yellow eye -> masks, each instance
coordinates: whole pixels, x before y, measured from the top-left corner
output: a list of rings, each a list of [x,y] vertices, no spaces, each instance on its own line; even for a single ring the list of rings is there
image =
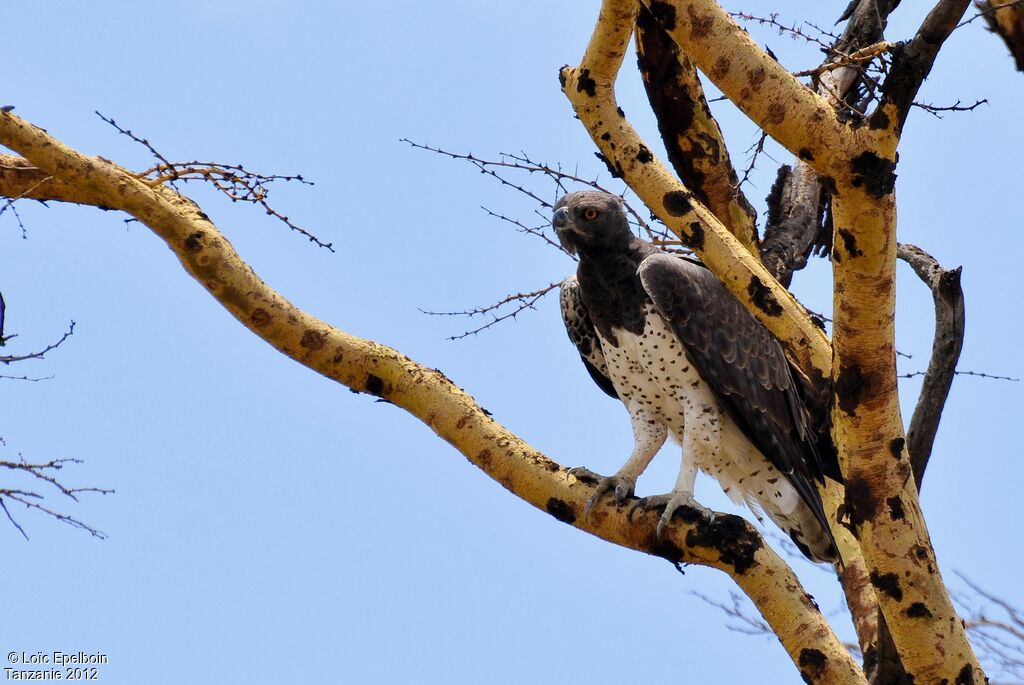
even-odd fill
[[[600,213],[596,209],[590,208],[586,208],[582,214],[583,218],[589,221],[596,219]]]

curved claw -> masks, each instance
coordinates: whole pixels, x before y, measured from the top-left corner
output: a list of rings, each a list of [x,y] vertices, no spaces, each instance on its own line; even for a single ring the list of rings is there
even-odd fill
[[[635,481],[630,478],[616,474],[611,476],[604,477],[599,480],[594,493],[588,500],[584,509],[584,517],[588,517],[592,509],[600,500],[602,496],[609,492],[613,493],[616,505],[616,507],[620,506],[633,495],[635,487]]]
[[[715,512],[699,503],[689,494],[678,492],[660,495],[645,497],[634,503],[629,512],[630,521],[638,508],[647,511],[654,509],[665,508],[659,519],[656,530],[657,540],[662,541],[664,533],[674,514],[679,508],[684,507],[693,510],[709,524],[715,520]]]

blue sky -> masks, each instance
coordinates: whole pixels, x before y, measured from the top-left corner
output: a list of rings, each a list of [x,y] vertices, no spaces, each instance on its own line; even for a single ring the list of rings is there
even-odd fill
[[[795,682],[798,676],[775,638],[739,636],[692,592],[727,600],[732,581],[713,571],[690,567],[682,577],[667,563],[602,543],[511,497],[411,416],[353,393],[289,361],[242,328],[188,276],[154,234],[114,212],[19,203],[26,238],[9,212],[0,218],[0,277],[13,353],[41,347],[76,320],[75,336],[45,360],[16,367],[16,372],[55,376],[42,383],[4,381],[3,458],[83,458],[63,475],[67,483],[115,488],[66,509],[110,535],[103,541],[13,507],[31,540],[0,524],[6,562],[0,651],[99,651],[108,655],[104,683],[335,682],[574,682],[679,678],[696,682]],[[597,2],[289,3],[268,0],[246,3],[17,3],[4,7],[7,65],[0,102],[80,150],[140,169],[150,165],[149,154],[96,118],[96,109],[147,136],[168,158],[239,162],[270,173],[302,173],[317,185],[276,187],[274,206],[338,247],[335,254],[317,249],[260,213],[195,187],[193,195],[263,279],[302,307],[352,333],[382,341],[446,373],[509,427],[562,463],[611,473],[629,453],[631,437],[626,413],[593,385],[564,333],[553,296],[514,322],[458,342],[445,341],[473,323],[425,316],[418,309],[464,309],[562,278],[573,269],[567,257],[486,217],[480,206],[527,218],[533,205],[471,169],[401,144],[401,137],[484,156],[517,150],[609,180],[557,85],[557,67],[578,61],[596,15]],[[918,110],[910,118],[897,171],[901,239],[922,245],[948,266],[963,264],[969,326],[961,368],[1020,378],[1021,304],[1011,289],[1022,245],[1019,176],[1024,83],[1000,44],[976,22],[954,33],[920,99],[940,104],[989,98],[989,106],[939,120]],[[1019,513],[1021,384],[957,378],[922,496],[941,564],[1024,606],[1010,516]],[[898,343],[905,372],[925,368],[931,340],[931,297],[907,268],[900,268]],[[728,8],[829,25],[841,8],[753,2]],[[829,268],[819,262],[796,277],[796,291],[812,309],[830,308]],[[713,105],[739,165],[757,129],[724,102]],[[629,58],[619,101],[649,141],[656,136]],[[818,63],[815,48],[751,27],[795,71]],[[666,491],[678,466],[678,454],[667,448],[639,484],[640,495]],[[825,609],[840,606],[833,580],[798,561],[797,568]],[[764,158],[747,194],[761,209],[776,165]],[[890,37],[909,36],[923,9],[909,4],[894,16]],[[715,508],[731,508],[714,483],[701,480],[697,496]],[[908,419],[918,383],[901,385]]]

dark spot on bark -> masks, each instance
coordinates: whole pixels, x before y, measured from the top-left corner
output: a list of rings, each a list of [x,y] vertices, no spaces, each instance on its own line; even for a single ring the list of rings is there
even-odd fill
[[[877,514],[879,505],[877,500],[872,493],[868,484],[864,479],[858,476],[847,478],[844,503],[852,525],[856,527],[860,525],[866,520],[874,519]]]
[[[595,152],[595,156],[603,162],[604,162],[610,174],[615,178],[623,178],[624,173],[621,165],[618,161],[613,165],[610,159],[599,152]]]
[[[890,443],[890,449],[891,453],[896,460],[901,459],[904,447],[906,442],[904,438],[895,438]]]
[[[589,97],[594,97],[596,93],[596,81],[590,77],[590,69],[582,69],[580,72],[577,84],[577,92],[585,92]]]
[[[338,364],[342,362],[344,357],[343,358],[343,353],[341,347],[336,348],[334,356],[333,355],[332,361],[334,364]]]
[[[490,468],[492,459],[492,455],[490,449],[483,449],[477,456],[477,460],[482,467],[486,470]]]
[[[208,215],[204,212],[200,210],[199,209],[198,214],[200,218],[206,221],[210,221]]]
[[[625,114],[621,107],[617,107],[617,114],[618,114],[620,118],[625,118]]]
[[[899,583],[898,576],[894,573],[879,574],[877,571],[872,571],[870,575],[870,581],[873,586],[880,591],[899,602],[903,600],[903,593]]]
[[[863,253],[858,247],[856,237],[849,229],[839,228],[838,233],[848,254],[854,257],[858,257],[863,255]]]
[[[769,105],[767,112],[767,122],[778,125],[782,124],[785,120],[787,112],[785,106],[780,103],[776,102]]]
[[[890,120],[887,114],[884,112],[882,107],[877,107],[869,121],[869,128],[873,130],[882,129],[887,129],[890,124]]]
[[[684,191],[670,191],[663,196],[663,205],[666,211],[672,216],[682,216],[688,213],[692,210],[692,206],[690,202],[692,195]]]
[[[827,666],[828,659],[821,651],[811,648],[805,648],[801,650],[798,659],[798,664],[801,670],[802,675],[809,679],[809,682],[815,682],[821,677]]]
[[[695,519],[696,526],[686,533],[686,543],[688,547],[708,547],[718,550],[721,562],[733,566],[737,574],[745,573],[754,563],[756,553],[763,545],[762,539],[743,518],[733,515],[718,516],[709,524],[701,513],[687,507],[682,507],[677,510],[677,515]]]
[[[546,505],[546,511],[558,520],[564,523],[571,524],[575,523],[576,517],[575,512],[571,506],[564,501],[556,498],[549,498]]]
[[[955,681],[954,685],[974,685],[975,681],[974,677],[973,670],[970,664],[965,664],[959,673]]]
[[[766,76],[766,71],[761,67],[747,72],[747,80],[750,87],[757,89],[763,84]]]
[[[783,310],[781,306],[771,291],[757,276],[753,276],[748,286],[747,291],[752,303],[762,311],[769,316],[778,316],[782,314]]]
[[[373,374],[368,374],[365,386],[367,392],[379,397],[383,397],[385,389],[384,384],[382,379]]]
[[[671,31],[675,29],[676,23],[676,11],[674,6],[670,3],[656,0],[650,3],[650,11],[658,23],[667,31]]]
[[[902,501],[897,495],[886,500],[890,510],[890,516],[893,521],[898,520],[903,520],[905,517],[905,513]]]
[[[265,309],[257,308],[250,315],[250,320],[255,327],[262,328],[271,322],[271,315]]]
[[[641,144],[638,152],[635,158],[640,162],[645,164],[651,162],[654,158],[652,154],[649,149],[645,146]]]
[[[858,365],[854,364],[849,366],[841,365],[838,379],[835,384],[835,392],[839,406],[844,412],[854,417],[867,383]]]
[[[600,136],[601,140],[606,141],[610,140],[612,136],[609,132],[606,132]]]
[[[801,148],[798,153],[800,159],[807,161],[813,161],[814,157],[813,153],[807,148]]]
[[[921,602],[916,602],[911,604],[906,611],[906,615],[911,618],[932,618],[933,616],[932,612],[928,609],[926,605]]]
[[[325,337],[326,337],[324,333],[309,329],[303,335],[300,341],[300,346],[307,349],[315,351],[321,349],[324,345]]]
[[[571,69],[570,65],[565,65],[559,69],[558,78],[560,85],[560,87],[564,90],[567,80],[566,76],[567,70]]]
[[[807,608],[816,612],[820,612],[820,608],[813,596],[808,593],[804,593],[802,598],[802,602]]]
[[[653,549],[656,554],[675,564],[683,561],[683,551],[667,538],[659,542]]]
[[[698,222],[693,222],[689,224],[690,231],[687,240],[689,247],[699,251],[703,249],[705,240],[705,236],[703,226]]]
[[[199,252],[202,248],[202,239],[205,234],[203,231],[196,231],[192,233],[185,239],[184,244],[185,249],[190,252]]]
[[[690,29],[691,36],[698,39],[706,37],[710,32],[714,21],[712,15],[699,16],[692,6],[688,6],[687,11],[691,26]]]
[[[882,158],[872,151],[866,151],[852,160],[851,167],[853,175],[852,183],[854,187],[863,187],[869,195],[875,198],[880,198],[893,192],[895,185],[896,175],[894,171],[896,162]]]
[[[731,62],[727,57],[723,56],[718,58],[713,67],[710,74],[713,80],[721,79],[728,75],[731,68]]]

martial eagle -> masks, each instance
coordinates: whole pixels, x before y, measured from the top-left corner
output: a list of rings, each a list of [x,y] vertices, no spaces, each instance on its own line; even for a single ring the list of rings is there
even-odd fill
[[[698,468],[717,479],[731,500],[765,514],[787,533],[807,556],[818,561],[836,561],[836,547],[815,481],[824,484],[824,476],[841,479],[833,445],[809,406],[813,394],[806,379],[791,366],[778,341],[697,259],[665,253],[633,235],[618,197],[600,192],[572,192],[556,203],[552,223],[564,248],[579,257],[577,274],[561,284],[561,309],[566,328],[592,378],[607,394],[622,401],[631,419],[635,443],[631,456],[617,473],[599,480],[597,490],[586,506],[588,513],[604,494],[613,494],[617,506],[633,496],[636,480],[670,436],[682,446],[683,460],[675,486],[669,494],[641,499],[635,506],[665,507],[658,526],[659,537],[677,509],[685,505],[710,518],[711,512],[694,500],[694,483]]]

